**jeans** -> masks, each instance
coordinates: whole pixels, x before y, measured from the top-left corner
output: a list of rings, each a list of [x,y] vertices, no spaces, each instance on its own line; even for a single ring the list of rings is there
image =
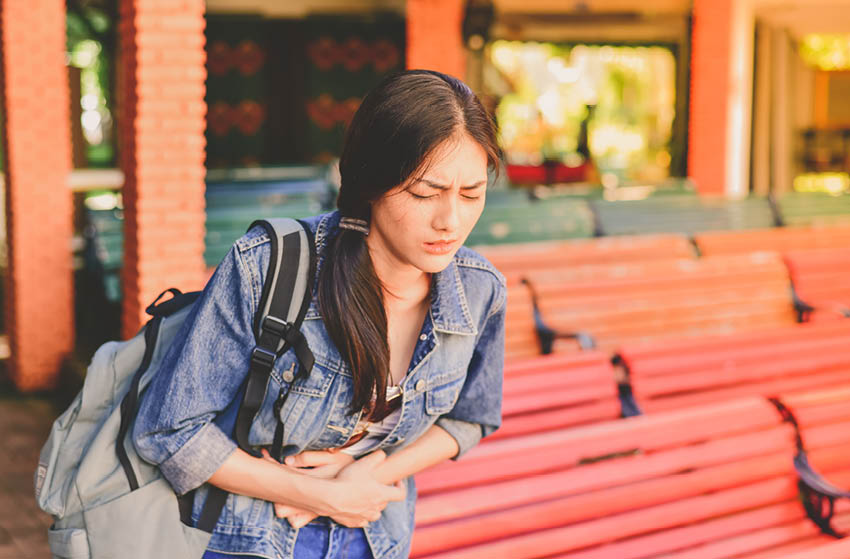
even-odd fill
[[[347,528],[329,521],[322,517],[311,522],[299,530],[294,549],[294,559],[374,559],[372,554],[364,530],[359,528]],[[252,559],[256,556],[223,554],[207,550],[202,559]]]

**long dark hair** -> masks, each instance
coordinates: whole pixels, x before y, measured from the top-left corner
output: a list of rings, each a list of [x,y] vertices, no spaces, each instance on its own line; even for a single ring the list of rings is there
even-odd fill
[[[369,221],[371,204],[392,188],[407,182],[414,173],[421,171],[428,156],[437,145],[463,131],[480,144],[487,154],[489,167],[498,169],[499,152],[494,122],[470,88],[460,80],[438,72],[423,70],[411,70],[388,77],[365,97],[348,128],[339,164],[341,183],[337,204],[341,215]],[[363,233],[340,228],[339,234],[329,241],[320,275],[318,294],[320,311],[327,331],[341,355],[350,366],[354,380],[354,393],[351,408],[352,413],[367,407],[379,415],[386,410],[386,393],[389,371],[389,350],[387,334],[387,320],[380,281],[376,274]],[[371,406],[373,391],[376,395],[375,407]]]

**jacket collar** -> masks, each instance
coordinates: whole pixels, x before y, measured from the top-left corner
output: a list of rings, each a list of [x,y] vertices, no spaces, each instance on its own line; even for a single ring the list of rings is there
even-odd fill
[[[456,261],[452,260],[448,267],[432,276],[430,316],[435,330],[445,333],[467,335],[477,335],[478,331],[471,315],[465,290]],[[319,218],[315,231],[315,242],[317,258],[315,285],[316,287],[320,270],[324,260],[324,252],[328,239],[337,234],[340,216],[338,211],[334,211]],[[314,297],[306,318],[320,318],[315,296]]]

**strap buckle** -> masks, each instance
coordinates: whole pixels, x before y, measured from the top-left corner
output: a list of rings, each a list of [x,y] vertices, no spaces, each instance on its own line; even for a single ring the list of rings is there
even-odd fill
[[[251,357],[251,362],[252,366],[258,366],[269,370],[273,368],[276,357],[276,354],[261,347],[257,346],[252,352]]]
[[[267,314],[262,323],[262,329],[271,333],[285,340],[285,338],[291,328],[291,324],[288,322]]]

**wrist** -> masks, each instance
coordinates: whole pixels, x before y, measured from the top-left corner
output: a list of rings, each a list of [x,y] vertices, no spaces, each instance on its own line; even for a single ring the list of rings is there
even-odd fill
[[[337,507],[334,506],[334,498],[338,493],[337,483],[330,479],[313,477],[305,474],[299,474],[299,481],[296,485],[299,498],[304,504],[304,508],[321,516],[329,516],[337,512]]]

